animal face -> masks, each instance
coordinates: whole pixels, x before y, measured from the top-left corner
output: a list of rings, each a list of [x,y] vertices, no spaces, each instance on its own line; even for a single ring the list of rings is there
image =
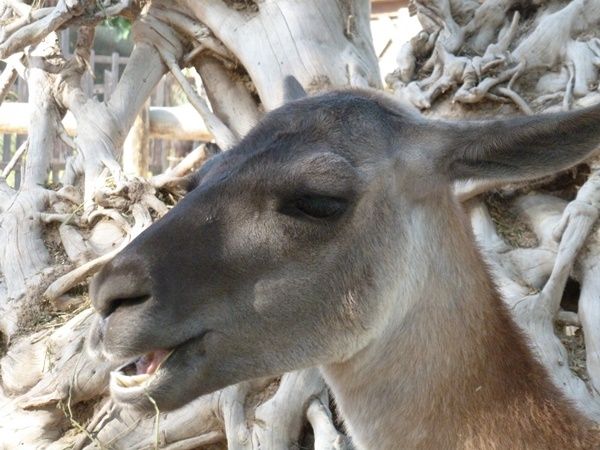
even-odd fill
[[[372,339],[382,312],[377,300],[388,288],[394,248],[401,236],[394,197],[403,181],[393,147],[398,144],[398,127],[413,113],[391,108],[365,92],[347,92],[299,101],[272,113],[237,147],[210,160],[194,177],[192,191],[165,217],[145,231],[100,272],[92,284],[93,303],[100,315],[92,331],[91,344],[113,358],[133,360],[120,375],[113,376],[111,387],[116,399],[126,403],[144,403],[147,392],[164,408],[176,407],[194,397],[246,379],[347,359]]]
[[[431,229],[429,218],[460,215],[449,194],[453,181],[467,178],[516,180],[543,175],[573,165],[589,155],[599,141],[600,107],[564,114],[484,122],[438,122],[426,120],[381,94],[367,91],[340,91],[293,102],[271,113],[235,148],[213,158],[195,175],[192,191],[164,217],[140,235],[96,276],[91,287],[92,302],[99,314],[90,334],[89,347],[125,364],[111,379],[111,395],[121,403],[148,408],[150,395],[163,410],[177,407],[195,397],[247,379],[283,373],[290,370],[348,360],[378,338],[392,309],[397,319],[412,307],[411,281],[418,277],[411,268],[416,258],[422,265],[435,259],[434,251],[416,254],[414,248],[439,248],[453,229]],[[449,224],[465,223],[448,219]]]

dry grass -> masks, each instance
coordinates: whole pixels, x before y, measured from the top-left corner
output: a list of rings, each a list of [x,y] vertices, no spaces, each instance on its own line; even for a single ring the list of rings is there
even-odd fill
[[[508,197],[498,193],[492,193],[487,196],[486,203],[493,221],[500,236],[513,247],[530,248],[537,246],[538,242],[536,235],[531,229],[528,224],[519,219],[512,209],[513,197]]]
[[[583,332],[581,328],[577,328],[574,333],[567,333],[567,327],[557,325],[555,328],[555,332],[565,347],[568,353],[568,361],[570,369],[574,372],[583,380],[588,383],[590,379],[586,367],[586,359],[585,346]]]
[[[253,0],[225,0],[225,3],[230,7],[235,10],[239,11],[258,12],[258,7],[257,3]]]

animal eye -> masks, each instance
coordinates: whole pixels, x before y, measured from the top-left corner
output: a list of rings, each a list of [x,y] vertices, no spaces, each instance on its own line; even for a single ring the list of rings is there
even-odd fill
[[[332,218],[339,216],[346,210],[347,204],[345,200],[339,198],[324,196],[306,195],[293,200],[284,211],[285,212],[292,215],[297,215],[301,214],[319,219]]]

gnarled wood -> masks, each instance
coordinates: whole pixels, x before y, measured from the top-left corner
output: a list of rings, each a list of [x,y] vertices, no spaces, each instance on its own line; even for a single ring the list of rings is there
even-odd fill
[[[81,216],[81,193],[56,195],[35,186],[35,193],[15,192],[0,179],[0,222],[10,230],[5,242],[17,246],[21,235],[48,242],[47,230],[66,220],[57,230],[60,253],[50,252],[55,268],[48,271],[49,259],[36,260],[45,250],[24,250],[17,264],[33,277],[0,276],[0,301],[15,297],[38,303],[43,289],[57,279],[63,293],[56,306],[81,305],[87,298],[74,283],[87,281],[76,272],[65,274],[64,257],[81,265],[129,239],[133,222],[129,207],[138,204],[138,213],[150,219],[150,209],[164,214],[168,208],[147,189],[123,175],[118,161],[125,136],[152,86],[165,70],[159,53],[176,55],[169,63],[174,70],[193,62],[204,82],[202,87],[195,78],[198,93],[205,89],[213,113],[240,139],[264,113],[283,102],[282,77],[293,73],[310,92],[346,84],[379,86],[379,76],[370,41],[366,1],[299,2],[276,0],[261,2],[188,1],[154,2],[141,25],[137,1],[104,1],[104,8],[78,18],[81,2],[74,1],[36,10],[17,0],[0,1],[1,17],[15,20],[3,23],[0,49],[22,49],[27,43],[39,42],[59,25],[85,24],[76,58],[84,58],[91,42],[90,28],[106,14],[123,14],[138,20],[133,35],[139,45],[108,106],[81,96],[78,77],[85,68],[81,60],[70,62],[51,96],[69,109],[63,122],[69,134],[75,137],[80,150],[68,165],[64,180],[69,186],[86,181],[86,212]],[[76,448],[97,448],[100,442],[118,448],[154,447],[157,439],[165,448],[180,449],[213,445],[256,449],[253,433],[260,437],[262,449],[298,440],[298,424],[309,422],[315,433],[315,448],[345,448],[345,441],[334,428],[325,391],[311,397],[322,382],[310,371],[286,375],[281,386],[268,380],[236,386],[194,401],[189,408],[159,415],[157,434],[155,417],[123,412],[106,400],[105,385],[93,382],[84,397],[72,381],[75,372],[84,380],[93,368],[88,362],[74,364],[81,354],[82,333],[68,322],[59,334],[34,334],[12,337],[8,355],[27,354],[37,364],[46,357],[53,370],[17,366],[5,355],[1,366],[16,369],[0,386],[0,408],[7,419],[0,425],[0,445],[61,449],[74,443]],[[590,25],[598,15],[595,3],[579,0],[547,14],[549,4],[541,2],[523,11],[520,3],[502,0],[470,1],[421,1],[416,10],[426,30],[402,48],[395,90],[414,104],[448,116],[477,115],[488,106],[478,102],[468,111],[444,100],[453,98],[461,102],[499,101],[499,109],[490,112],[513,112],[506,105],[512,103],[524,111],[567,109],[596,103],[598,44]],[[556,383],[567,385],[567,392],[590,417],[597,415],[597,330],[596,235],[589,215],[574,203],[563,221],[568,231],[559,241],[567,258],[556,261],[559,246],[552,234],[565,205],[557,199],[523,196],[518,192],[540,245],[534,248],[516,248],[499,237],[496,225],[489,218],[478,220],[482,242],[498,272],[498,280],[520,322],[526,325]],[[197,111],[187,105],[173,108],[151,107],[149,127],[152,137],[212,140]],[[567,370],[565,353],[554,332],[566,322],[585,331],[589,382]],[[170,172],[154,177],[149,183],[167,193],[187,184],[183,177],[213,154],[200,146]],[[555,310],[567,274],[582,282],[578,319],[571,311]],[[29,109],[6,102],[0,108],[0,123],[24,121],[11,130],[22,134],[29,126]],[[0,317],[7,335],[20,334],[15,312],[21,306],[12,300]],[[460,194],[465,201],[502,184],[496,180],[472,184]],[[82,398],[93,398],[96,405],[90,422],[77,416]],[[15,54],[10,61],[21,77],[32,62]],[[531,86],[529,75],[550,62],[554,66]],[[31,169],[44,179],[47,152]],[[289,390],[289,381],[305,379],[312,388]],[[55,406],[70,399],[74,417]],[[22,217],[33,217],[34,221],[10,220],[18,208]],[[61,437],[57,432],[70,425],[76,431]],[[265,420],[253,422],[259,404]],[[552,296],[530,295],[536,290],[552,291]],[[53,127],[67,142],[56,118]],[[295,397],[295,409],[282,398]],[[543,288],[554,268],[554,282]],[[14,79],[14,72],[6,71],[7,83]],[[74,116],[85,122],[77,130]],[[532,301],[528,308],[522,307],[524,297]],[[43,59],[37,70],[50,68]],[[75,10],[64,10],[67,3]]]

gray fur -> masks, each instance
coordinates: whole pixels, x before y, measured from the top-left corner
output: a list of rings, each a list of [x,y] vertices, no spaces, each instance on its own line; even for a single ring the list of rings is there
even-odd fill
[[[91,285],[91,297],[100,317],[91,333],[90,344],[116,359],[127,359],[158,348],[176,348],[148,390],[162,409],[176,408],[193,398],[244,380],[312,366],[321,366],[359,448],[456,448],[472,429],[489,431],[474,420],[483,417],[480,403],[519,398],[537,383],[540,398],[561,398],[533,358],[500,301],[474,247],[466,218],[450,192],[453,180],[469,178],[514,180],[540,176],[573,165],[586,158],[600,141],[600,106],[573,113],[482,122],[444,122],[427,120],[385,95],[374,91],[346,90],[298,100],[268,114],[238,146],[213,158],[195,175],[193,189],[174,209],[138,237],[98,274]],[[306,197],[323,196],[346,205],[340,216],[319,219],[310,217],[293,208]],[[141,406],[147,403],[144,398],[119,398],[121,402]],[[526,381],[505,385],[516,373]],[[481,384],[477,402],[469,396]],[[526,429],[538,434],[535,424]]]

